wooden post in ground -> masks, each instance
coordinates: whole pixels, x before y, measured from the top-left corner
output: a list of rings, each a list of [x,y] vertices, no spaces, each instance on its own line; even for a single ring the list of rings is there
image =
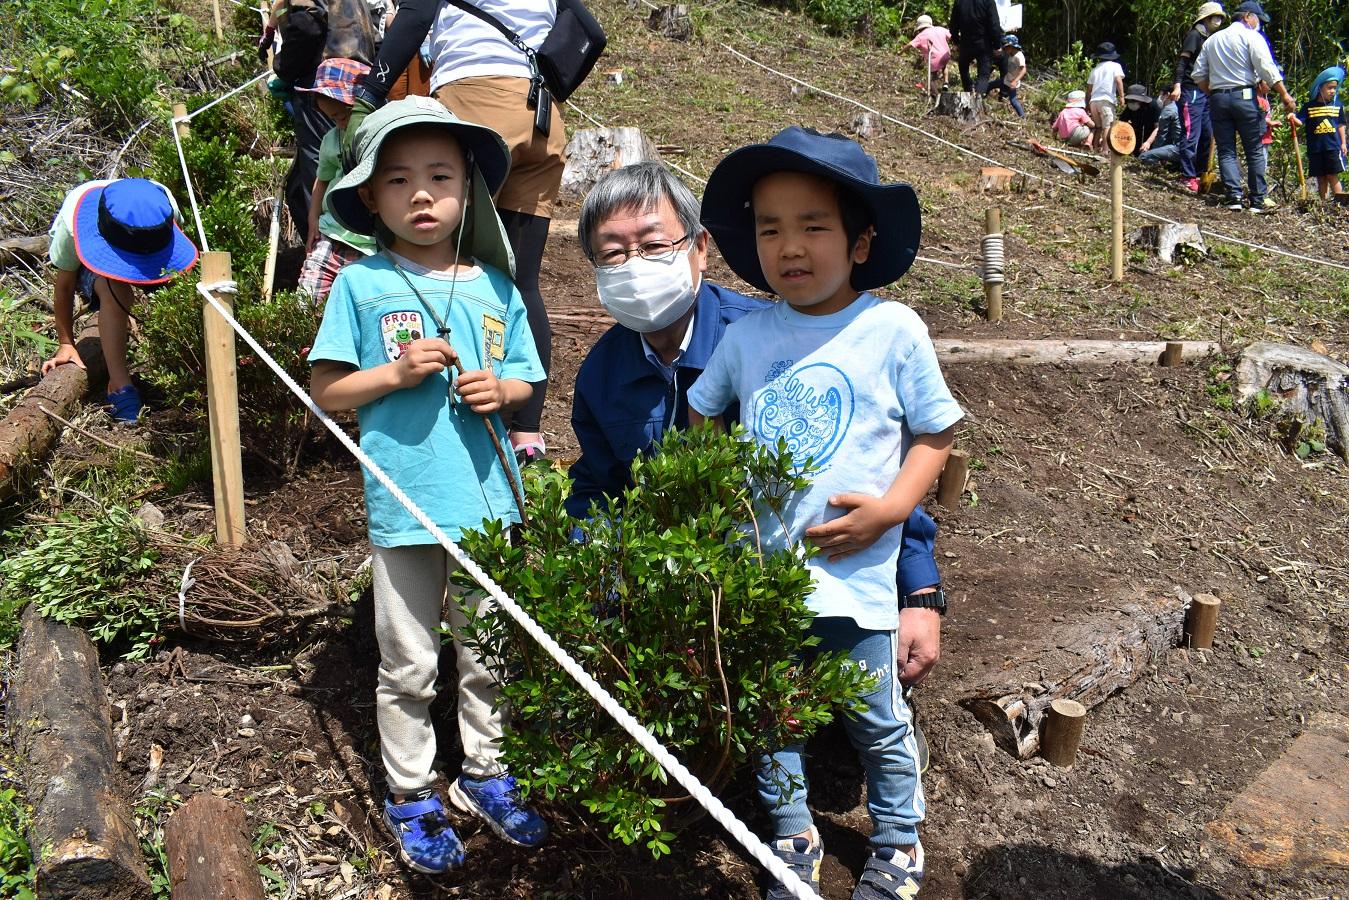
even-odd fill
[[[214,23],[216,37],[218,41],[223,41],[223,33],[222,18],[220,6],[220,0],[212,0]]]
[[[1219,598],[1210,594],[1196,594],[1193,599],[1186,619],[1185,632],[1187,644],[1191,649],[1211,649],[1221,603]]]
[[[1181,365],[1182,361],[1183,342],[1166,342],[1164,350],[1160,362],[1161,366],[1166,367],[1176,367]]]
[[[284,200],[284,187],[275,199],[271,219],[269,231],[269,248],[265,266],[262,290],[264,300],[270,302],[273,296],[275,275],[280,235],[280,213],[282,204]]]
[[[209,793],[198,793],[172,814],[164,830],[164,837],[172,900],[204,900],[227,897],[233,900],[264,900],[265,894],[246,828],[244,810],[241,805]]]
[[[986,320],[994,322],[1000,321],[1002,317],[1002,295],[1004,258],[1003,253],[1001,219],[1000,208],[995,206],[986,210],[985,222],[984,271],[985,282],[984,286],[986,301]],[[989,262],[996,264],[995,280],[990,278]],[[997,244],[994,254],[995,259],[990,261],[990,244]],[[1000,239],[995,242],[986,239],[995,235]]]
[[[177,135],[180,140],[184,140],[188,138],[190,134],[190,127],[187,121],[179,121],[186,118],[188,113],[185,103],[174,103],[172,107],[172,112],[174,120],[174,127]]]
[[[1111,246],[1112,282],[1123,282],[1123,156],[1117,152],[1111,151],[1111,186],[1112,232]]]
[[[206,350],[208,405],[217,543],[227,546],[241,546],[245,541],[244,501],[240,443],[235,342],[233,329],[210,304],[203,302],[204,341]],[[202,254],[201,277],[205,285],[231,280],[231,258],[229,253],[216,251]],[[213,291],[215,299],[232,312],[233,307],[232,294]]]
[[[968,465],[969,453],[955,448],[950,454],[938,480],[937,502],[948,510],[954,511],[958,508],[960,499],[964,491],[968,473]]]
[[[1041,755],[1055,766],[1070,767],[1075,761],[1085,724],[1086,708],[1079,702],[1067,699],[1059,699],[1052,702],[1046,718],[1041,743]]]

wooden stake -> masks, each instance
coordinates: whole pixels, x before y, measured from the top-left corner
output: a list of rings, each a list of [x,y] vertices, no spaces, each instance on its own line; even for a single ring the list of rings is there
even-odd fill
[[[985,282],[984,286],[986,299],[986,317],[988,321],[1000,321],[1002,317],[1002,282],[992,283]],[[985,235],[998,234],[1002,233],[1000,207],[991,207],[986,210],[985,223]]]
[[[1123,232],[1123,156],[1111,150],[1111,184],[1112,230],[1111,258],[1112,264],[1112,282],[1123,282],[1124,241]]]
[[[244,501],[239,423],[235,342],[233,329],[210,304],[204,303],[203,314],[207,370],[207,386],[217,543],[227,546],[240,546],[245,542]],[[202,253],[201,277],[203,285],[231,280],[231,258],[229,252]],[[232,295],[215,291],[213,295],[228,310],[233,311]]]
[[[1193,599],[1187,617],[1185,631],[1187,645],[1193,649],[1211,649],[1221,603],[1219,598],[1211,594],[1196,594]]]
[[[1160,365],[1164,367],[1175,367],[1181,365],[1184,346],[1183,342],[1167,342],[1161,356]]]
[[[1067,699],[1057,699],[1052,702],[1045,720],[1044,730],[1041,741],[1041,754],[1047,760],[1058,767],[1069,767],[1074,764],[1085,724],[1086,708],[1079,702]]]
[[[951,452],[939,478],[937,496],[937,502],[948,510],[953,511],[957,510],[967,482],[969,453],[955,448]]]
[[[220,7],[220,0],[212,0],[215,32],[218,41],[223,41],[223,34],[222,19]]]
[[[185,103],[175,103],[172,107],[172,113],[175,120],[174,125],[177,134],[180,140],[186,140],[190,134],[190,127],[188,121],[178,121],[184,119],[187,115],[187,109]]]
[[[284,187],[275,199],[271,219],[269,231],[269,249],[265,265],[263,283],[262,287],[264,300],[270,302],[273,296],[276,265],[279,248],[280,230],[280,212],[284,198]]]

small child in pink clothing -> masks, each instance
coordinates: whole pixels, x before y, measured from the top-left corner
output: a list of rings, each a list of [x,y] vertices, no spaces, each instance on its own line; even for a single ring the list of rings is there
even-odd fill
[[[945,82],[945,71],[951,57],[949,45],[951,34],[947,28],[935,25],[930,15],[920,15],[914,24],[917,32],[907,47],[917,50],[921,58],[925,57],[927,61],[926,73],[930,73],[929,89],[934,95],[940,91]]]
[[[1065,106],[1054,120],[1052,127],[1057,137],[1073,146],[1084,146],[1089,150],[1094,150],[1092,134],[1093,121],[1086,109],[1086,96],[1084,91],[1073,91],[1068,94]]]

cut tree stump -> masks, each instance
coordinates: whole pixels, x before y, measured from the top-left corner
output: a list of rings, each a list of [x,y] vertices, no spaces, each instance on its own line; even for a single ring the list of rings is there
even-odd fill
[[[82,403],[91,385],[102,383],[106,375],[96,323],[91,323],[78,336],[77,349],[88,371],[70,363],[55,368],[24,396],[0,423],[0,503],[17,495],[25,478],[38,467],[55,446],[62,427],[38,407],[42,406],[64,418],[71,418]]]
[[[243,807],[239,804],[208,793],[198,793],[172,814],[164,830],[165,849],[167,857],[172,900],[214,900],[219,897],[234,900],[264,900],[265,892],[252,850]]]
[[[1000,167],[985,167],[981,169],[979,181],[979,189],[983,192],[1000,192],[1014,190],[1024,190],[1026,178],[1011,169]]]
[[[1168,342],[1154,341],[1065,340],[935,339],[933,343],[940,361],[945,364],[965,362],[980,363],[1052,364],[1090,366],[1129,363],[1160,363]],[[1183,359],[1198,359],[1221,352],[1217,342],[1188,341],[1183,343],[1181,354]]]
[[[1174,265],[1177,247],[1188,247],[1201,256],[1206,256],[1208,252],[1199,225],[1192,223],[1146,225],[1132,232],[1128,237],[1129,245],[1144,248],[1154,253],[1165,263]]]
[[[581,129],[575,132],[565,151],[567,160],[562,179],[560,191],[563,199],[579,202],[588,194],[600,177],[609,171],[628,165],[649,160],[659,161],[659,154],[654,145],[638,128],[631,127]]]
[[[35,236],[22,236],[0,240],[0,269],[13,265],[25,265],[30,266],[42,264],[46,259],[49,243],[49,237],[44,234]]]
[[[648,20],[648,27],[668,39],[685,42],[691,39],[693,30],[688,4],[670,4],[651,10]]]
[[[1043,720],[1053,701],[1061,699],[1073,700],[1090,710],[1137,679],[1150,658],[1179,645],[1189,594],[1177,587],[1176,596],[1131,602],[1119,610],[1119,628],[1104,629],[1100,618],[1067,626],[1053,635],[1053,647],[1008,660],[997,680],[973,686],[960,701],[987,727],[1000,747],[1019,759],[1027,758],[1039,750]]]
[[[869,139],[882,135],[884,131],[884,125],[879,115],[872,112],[861,112],[852,119],[848,126],[848,130],[862,139]]]
[[[32,604],[23,615],[17,668],[10,684],[11,692],[7,713],[17,752],[23,761],[28,798],[33,807],[30,841],[38,865],[36,886],[38,897],[89,900],[118,900],[150,896],[150,886],[129,812],[113,791],[116,760],[106,691],[94,646],[82,630],[43,618]]]
[[[1235,372],[1239,401],[1246,402],[1263,390],[1276,400],[1284,412],[1306,425],[1319,424],[1324,427],[1327,447],[1349,460],[1349,367],[1330,357],[1301,347],[1270,342],[1255,342],[1242,351]]]
[[[985,105],[983,98],[973,92],[957,92],[945,91],[939,94],[933,111],[935,115],[950,116],[967,125],[973,125],[978,124],[982,117]]]

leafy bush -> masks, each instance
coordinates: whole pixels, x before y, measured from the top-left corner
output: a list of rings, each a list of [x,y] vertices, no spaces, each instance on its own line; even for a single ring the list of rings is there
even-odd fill
[[[1030,103],[1032,107],[1052,117],[1057,115],[1062,106],[1067,94],[1071,91],[1084,89],[1089,74],[1095,63],[1086,55],[1081,41],[1074,41],[1068,53],[1054,64],[1052,76],[1030,94]]]
[[[158,624],[140,587],[140,576],[155,564],[159,553],[152,547],[141,523],[124,507],[112,506],[94,514],[65,514],[51,524],[10,531],[4,535],[5,544],[23,546],[0,560],[0,648],[11,645],[18,632],[18,613],[28,602],[36,603],[43,616],[83,626],[93,640],[126,649],[127,659],[147,656],[158,632]]]
[[[618,516],[597,515],[585,525],[586,541],[572,540],[575,524],[562,507],[570,485],[566,475],[551,470],[527,482],[530,522],[512,543],[498,524],[464,536],[462,546],[637,718],[714,791],[726,783],[741,763],[808,735],[832,719],[834,706],[854,704],[868,678],[837,654],[821,654],[805,665],[797,658],[811,615],[804,603],[813,590],[804,548],[761,554],[756,516],[780,517],[787,494],[806,483],[792,472],[790,456],[705,428],[667,436],[655,456],[637,460]],[[492,614],[471,622],[471,642],[495,663],[515,719],[503,745],[507,763],[529,793],[578,801],[626,845],[641,841],[656,857],[667,852],[678,825],[671,812],[693,806],[665,785],[665,773],[504,614]],[[473,585],[461,572],[456,578],[467,589]],[[750,485],[760,486],[757,506]]]
[[[23,799],[13,787],[0,788],[0,897],[11,898],[15,900],[35,900],[34,888],[36,875],[36,868],[26,836],[29,813]]]

